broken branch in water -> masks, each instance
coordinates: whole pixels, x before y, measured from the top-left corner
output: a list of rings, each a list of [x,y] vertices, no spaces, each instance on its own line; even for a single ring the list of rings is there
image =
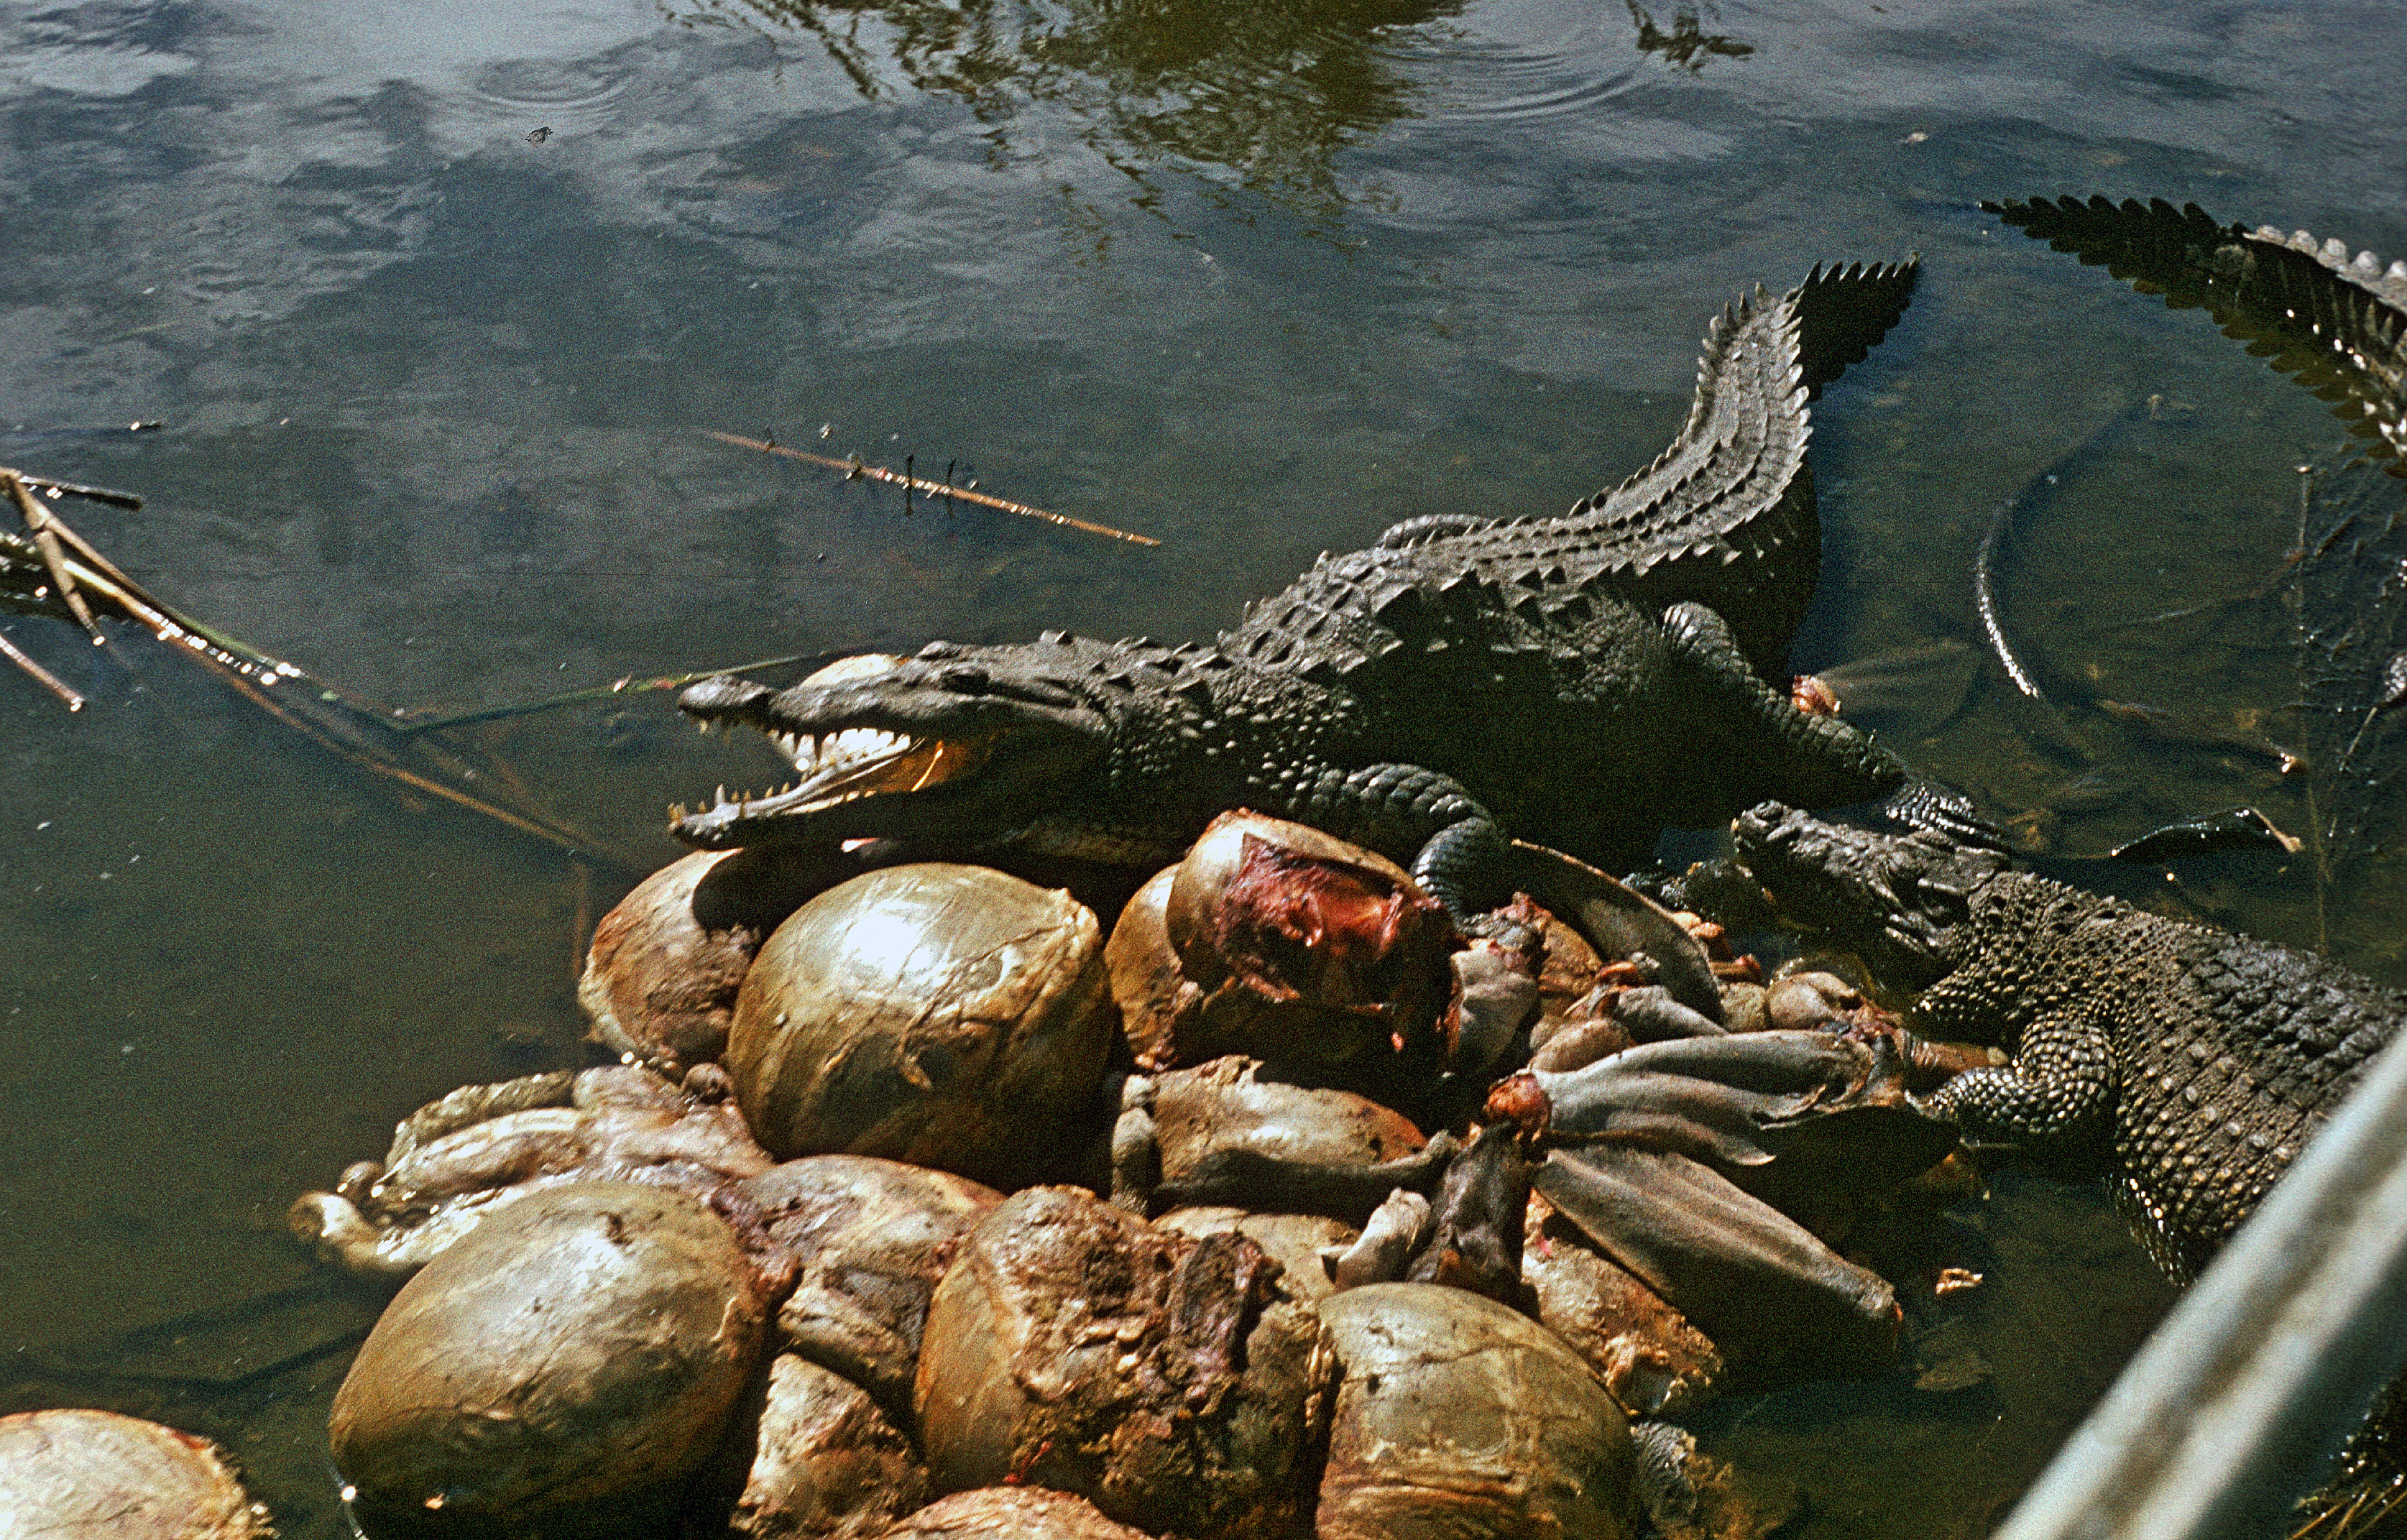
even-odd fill
[[[705,436],[737,447],[792,459],[847,473],[847,478],[858,477],[903,485],[907,498],[909,492],[963,501],[1138,545],[1156,548],[1161,540],[960,487],[864,463],[857,458],[841,459],[716,430],[701,430]]]
[[[107,602],[177,653],[196,662],[274,719],[371,773],[449,802],[577,854],[609,856],[597,841],[531,804],[509,807],[449,783],[477,777],[480,768],[444,744],[412,738],[402,715],[359,702],[294,665],[215,632],[169,607],[116,567],[26,490],[29,483],[83,495],[87,490],[0,468],[0,479],[30,528],[27,537],[0,534],[0,601],[33,613],[57,615],[64,600],[78,620],[101,639],[84,593]],[[0,651],[76,711],[84,699],[2,637]],[[121,506],[140,506],[125,493],[104,499]],[[420,755],[420,767],[403,763],[404,752]]]
[[[83,697],[44,668],[36,661],[18,648],[4,635],[0,635],[0,653],[56,696],[70,712],[79,711],[86,703]]]
[[[17,506],[28,535],[50,578],[55,591],[97,646],[106,640],[67,567],[64,552],[58,532],[62,526],[28,487],[25,479],[14,469],[0,466],[0,483]]]
[[[137,512],[144,505],[144,499],[137,494],[33,476],[19,472],[19,478],[29,487],[46,492],[53,496],[68,495],[101,503]]]

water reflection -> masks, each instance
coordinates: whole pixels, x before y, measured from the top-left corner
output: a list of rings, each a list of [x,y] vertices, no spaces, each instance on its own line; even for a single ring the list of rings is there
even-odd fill
[[[880,101],[914,90],[966,103],[985,127],[997,166],[1044,158],[1046,131],[1025,109],[1039,105],[1067,109],[1084,144],[1146,190],[1137,202],[1159,207],[1153,177],[1161,169],[1229,174],[1242,191],[1324,217],[1368,195],[1339,172],[1340,156],[1408,119],[1434,126],[1501,118],[1524,125],[1587,108],[1644,80],[1647,57],[1695,76],[1712,63],[1750,57],[1756,48],[1719,30],[1716,13],[1682,2],[1664,20],[1636,0],[1625,0],[1630,30],[1597,8],[1540,5],[1520,35],[1493,16],[1464,21],[1465,0],[1319,0],[1264,7],[1204,0],[1054,0],[1009,7],[984,0],[663,0],[663,11],[680,23],[812,37],[863,97]]]
[[[1140,182],[1154,168],[1221,167],[1235,173],[1243,188],[1317,211],[1332,211],[1344,202],[1332,163],[1339,152],[1417,110],[1417,86],[1385,50],[1389,34],[1459,14],[1459,0],[1304,0],[1275,6],[1226,5],[1210,0],[1045,0],[1037,5],[968,0],[702,0],[665,7],[680,22],[748,25],[770,34],[805,33],[815,38],[866,98],[888,96],[894,69],[912,88],[965,102],[988,128],[996,157],[1006,160],[1033,152],[1013,120],[1024,105],[1040,102],[1070,109],[1090,146]]]
[[[1638,29],[1637,45],[1641,51],[1658,55],[1694,73],[1699,72],[1715,58],[1744,58],[1753,53],[1753,47],[1718,33],[1705,34],[1698,11],[1685,4],[1674,11],[1672,27],[1667,31],[1658,24],[1652,15],[1632,0],[1626,0],[1633,25]]]

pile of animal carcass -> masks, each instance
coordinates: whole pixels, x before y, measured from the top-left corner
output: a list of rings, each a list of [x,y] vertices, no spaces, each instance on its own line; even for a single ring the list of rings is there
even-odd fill
[[[1901,1311],[1891,1282],[1844,1252],[1868,1215],[1943,1207],[1965,1191],[1952,1128],[1920,1115],[1911,1095],[1992,1051],[1921,1045],[1827,973],[1764,981],[1707,926],[1552,853],[1521,848],[1528,898],[1474,944],[1392,863],[1296,825],[1233,813],[1129,902],[1110,937],[1072,897],[981,866],[901,865],[842,880],[766,849],[688,856],[643,883],[597,928],[580,998],[618,1065],[460,1090],[402,1123],[391,1152],[295,1205],[295,1229],[349,1268],[410,1276],[363,1347],[334,1405],[332,1447],[356,1520],[369,1536],[666,1534],[1279,1537],[1754,1535],[1787,1518],[1780,1497],[1705,1461],[1672,1421],[1725,1387],[1882,1370],[1897,1357]]]

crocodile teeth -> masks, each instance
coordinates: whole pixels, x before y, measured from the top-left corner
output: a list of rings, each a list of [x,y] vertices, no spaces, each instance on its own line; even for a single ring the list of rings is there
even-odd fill
[[[912,748],[914,740],[903,734],[865,727],[844,730],[822,736],[791,732],[773,732],[768,736],[805,778],[829,774],[857,763],[887,757]]]
[[[717,790],[716,806],[735,808],[744,817],[821,810],[867,796],[920,791],[976,770],[987,760],[991,739],[919,738],[874,729],[854,728],[825,735],[781,733],[770,735],[794,761],[800,778],[782,789],[769,792],[743,791],[731,799],[724,785]]]

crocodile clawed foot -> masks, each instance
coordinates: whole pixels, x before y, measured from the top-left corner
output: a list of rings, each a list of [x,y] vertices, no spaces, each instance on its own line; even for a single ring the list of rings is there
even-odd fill
[[[1939,781],[1916,775],[1885,800],[1879,807],[1883,817],[1908,829],[1929,831],[1959,842],[2001,851],[2011,850],[2006,831],[1985,817],[1968,796]]]

